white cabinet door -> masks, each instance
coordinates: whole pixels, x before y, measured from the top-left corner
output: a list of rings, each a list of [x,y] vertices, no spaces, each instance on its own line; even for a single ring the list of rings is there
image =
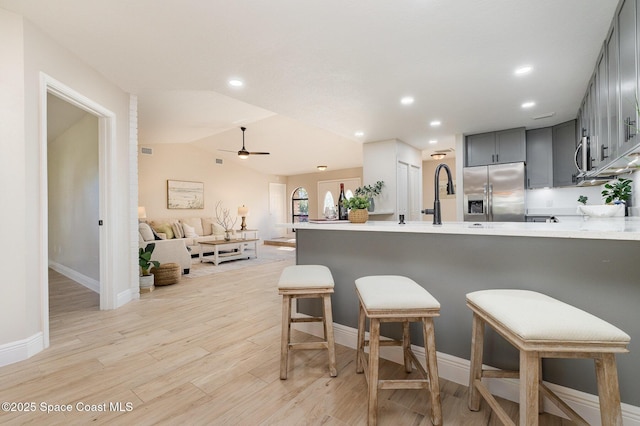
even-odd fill
[[[410,210],[408,185],[409,183],[409,165],[402,162],[398,162],[397,167],[397,214],[407,215]]]
[[[410,213],[407,219],[413,221],[418,221],[422,219],[421,211],[422,207],[422,168],[411,165],[409,171],[409,187]]]

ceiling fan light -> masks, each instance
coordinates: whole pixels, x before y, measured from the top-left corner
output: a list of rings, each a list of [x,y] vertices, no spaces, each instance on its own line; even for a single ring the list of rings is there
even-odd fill
[[[241,159],[248,159],[249,157],[249,153],[248,151],[244,151],[240,150],[242,151],[238,151],[238,157]]]

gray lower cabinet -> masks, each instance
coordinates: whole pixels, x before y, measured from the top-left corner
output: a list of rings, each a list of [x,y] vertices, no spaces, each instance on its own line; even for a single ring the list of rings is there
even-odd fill
[[[552,127],[553,163],[553,187],[570,186],[575,184],[577,170],[575,164],[574,156],[576,147],[577,136],[576,131],[576,121],[572,120]]]
[[[546,128],[530,130],[526,130],[526,164],[527,186],[530,189],[549,187],[553,186],[553,157],[552,130],[551,126]]]
[[[525,161],[526,157],[526,152],[525,143],[526,137],[524,128],[518,128],[472,135],[466,136],[465,152],[466,164],[468,167],[474,166],[516,162]]]

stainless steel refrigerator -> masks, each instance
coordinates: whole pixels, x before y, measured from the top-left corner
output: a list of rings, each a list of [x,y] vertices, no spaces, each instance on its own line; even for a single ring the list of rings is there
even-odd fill
[[[466,167],[463,172],[464,198],[464,220],[478,222],[525,222],[525,167],[523,162],[484,166]]]

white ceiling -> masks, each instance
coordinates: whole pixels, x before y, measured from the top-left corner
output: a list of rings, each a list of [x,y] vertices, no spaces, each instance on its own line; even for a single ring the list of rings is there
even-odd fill
[[[518,127],[544,127],[574,118],[610,23],[618,0],[270,0],[91,0],[0,0],[1,7],[21,14],[124,90],[139,95],[139,140],[142,145],[161,143],[193,143],[236,162],[234,155],[217,149],[240,149],[242,136],[239,126],[247,126],[246,145],[250,151],[271,151],[271,156],[251,157],[243,164],[266,173],[286,175],[315,171],[315,166],[325,162],[332,170],[362,165],[361,142],[398,138],[428,153],[454,146],[455,135]],[[518,78],[513,73],[515,68],[526,63],[535,67],[531,74]],[[238,90],[227,85],[230,78],[241,78],[246,85]],[[400,105],[400,98],[409,95],[415,98],[413,106]],[[520,104],[532,99],[537,105],[524,111]],[[431,128],[428,123],[436,118],[443,122],[438,129]],[[535,120],[531,117],[554,112],[551,118]],[[364,137],[353,136],[360,129]]]

